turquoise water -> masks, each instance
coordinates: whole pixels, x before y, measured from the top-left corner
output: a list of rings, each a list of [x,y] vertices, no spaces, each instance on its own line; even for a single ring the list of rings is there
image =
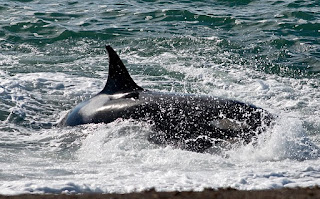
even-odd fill
[[[123,192],[153,187],[162,190],[177,190],[225,187],[229,186],[242,189],[275,188],[289,186],[308,186],[320,183],[316,178],[320,173],[317,151],[320,137],[320,88],[320,1],[314,0],[253,1],[220,0],[204,1],[125,1],[58,1],[14,0],[0,2],[0,153],[1,160],[0,179],[3,183],[0,193],[13,194],[24,192]],[[111,45],[120,55],[133,78],[140,86],[153,90],[214,95],[235,99],[260,106],[279,116],[278,126],[272,130],[272,136],[258,146],[244,146],[217,154],[200,154],[156,146],[144,141],[144,133],[150,131],[144,124],[123,122],[112,124],[59,129],[53,126],[66,112],[80,102],[95,94],[103,88],[107,75],[108,59],[104,49],[105,44]],[[239,173],[239,179],[233,178],[234,172]],[[186,156],[187,160],[179,160],[180,156]],[[274,178],[266,177],[269,171]],[[218,169],[222,175],[213,174]],[[105,182],[106,176],[113,184]],[[296,178],[297,174],[308,177]],[[251,170],[242,170],[249,166]],[[207,180],[198,176],[206,176]],[[97,168],[92,168],[93,163]]]

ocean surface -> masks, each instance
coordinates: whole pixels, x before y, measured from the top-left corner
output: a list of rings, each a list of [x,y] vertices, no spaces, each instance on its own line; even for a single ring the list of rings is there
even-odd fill
[[[191,0],[179,1],[135,0],[121,1],[59,0],[55,1],[41,0],[0,0],[0,194],[41,193],[123,193],[148,189],[154,187],[157,191],[192,190],[200,191],[206,188],[221,188],[230,187],[245,190],[320,185],[320,0]],[[93,96],[103,88],[108,74],[108,57],[104,48],[106,44],[111,45],[119,54],[136,83],[144,88],[157,91],[199,94],[219,96],[250,103],[263,108],[277,116],[276,125],[258,138],[257,143],[245,145],[238,144],[227,147],[215,147],[207,153],[196,153],[169,146],[161,146],[148,142],[146,138],[152,131],[149,125],[135,121],[120,120],[109,124],[92,124],[74,127],[55,127],[56,123],[73,107],[80,102]]]

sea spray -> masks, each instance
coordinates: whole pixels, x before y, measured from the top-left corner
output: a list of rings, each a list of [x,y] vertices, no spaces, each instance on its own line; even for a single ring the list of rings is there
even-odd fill
[[[312,142],[308,137],[300,119],[296,116],[288,113],[279,114],[273,127],[269,128],[264,134],[258,135],[257,139],[253,142],[247,145],[243,145],[239,148],[235,148],[226,153],[230,155],[230,158],[234,158],[243,161],[281,161],[287,159],[299,160],[299,161],[318,158],[320,154],[319,147]]]

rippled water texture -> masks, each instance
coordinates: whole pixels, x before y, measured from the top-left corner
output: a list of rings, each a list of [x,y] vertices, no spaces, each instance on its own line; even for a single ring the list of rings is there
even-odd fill
[[[266,0],[159,1],[148,0],[142,1],[66,1],[11,0],[0,3],[0,193],[11,194],[26,192],[124,192],[154,187],[160,190],[180,190],[225,187],[229,186],[242,189],[276,188],[290,186],[308,186],[319,184],[320,168],[319,163],[320,107],[320,4],[318,0],[296,0],[270,1]],[[106,125],[92,125],[70,128],[58,128],[53,125],[70,109],[80,102],[94,95],[102,89],[106,81],[108,61],[104,48],[106,44],[112,45],[120,55],[133,78],[140,86],[152,90],[215,95],[239,100],[257,105],[278,116],[277,125],[255,144],[228,149],[218,149],[214,153],[200,154],[168,147],[157,146],[147,142],[146,135],[151,131],[147,125],[131,121],[119,121]]]

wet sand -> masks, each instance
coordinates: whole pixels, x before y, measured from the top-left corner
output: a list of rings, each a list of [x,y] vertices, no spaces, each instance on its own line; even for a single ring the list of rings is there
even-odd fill
[[[311,199],[320,199],[320,187],[313,187],[311,188],[287,188],[268,190],[257,190],[245,191],[228,188],[215,190],[211,189],[206,189],[201,192],[186,191],[180,192],[158,192],[154,190],[150,190],[142,192],[135,193],[121,194],[59,194],[27,194],[12,196],[6,196],[0,195],[0,199],[86,199],[90,198],[99,199],[200,199],[204,198],[219,199],[231,199],[235,198],[254,199],[281,199],[285,198],[296,199],[300,198]]]

